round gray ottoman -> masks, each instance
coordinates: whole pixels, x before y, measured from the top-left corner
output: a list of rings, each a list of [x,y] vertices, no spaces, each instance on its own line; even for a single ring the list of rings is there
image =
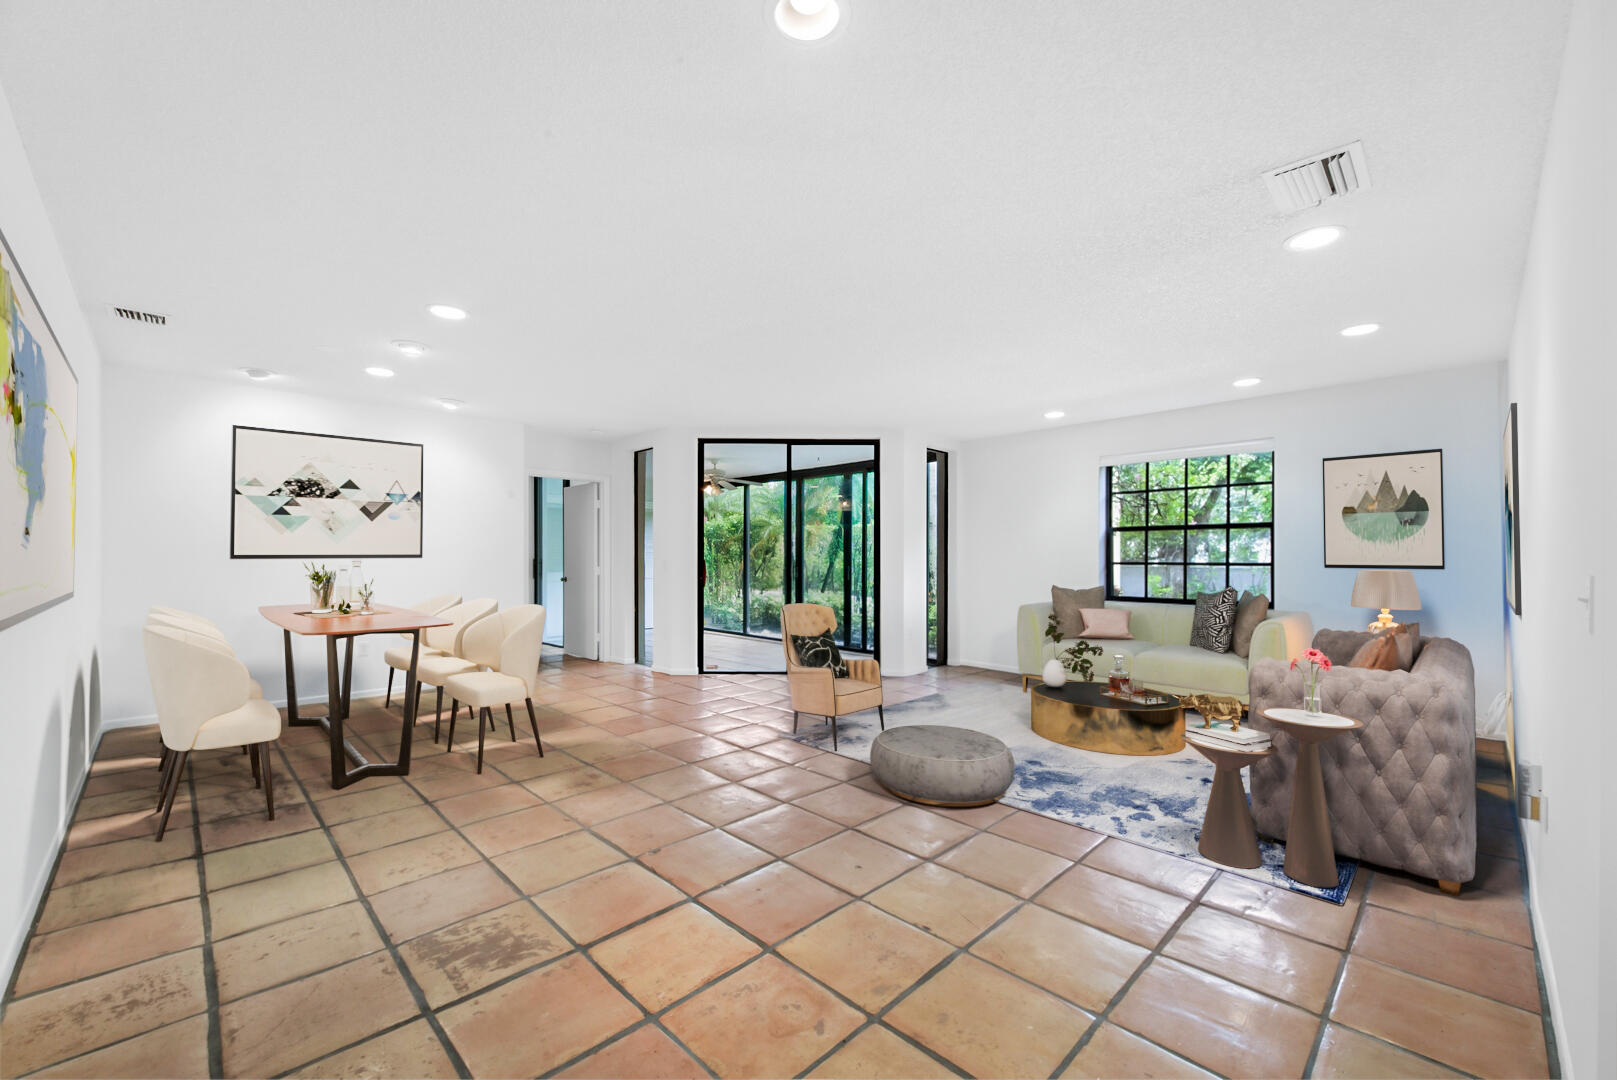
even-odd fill
[[[993,736],[963,728],[937,725],[916,725],[891,728],[878,735],[871,747],[870,762],[874,778],[894,795],[914,802],[945,807],[966,807],[986,805],[997,801],[1010,786],[1014,772],[1013,757],[1005,744]]]

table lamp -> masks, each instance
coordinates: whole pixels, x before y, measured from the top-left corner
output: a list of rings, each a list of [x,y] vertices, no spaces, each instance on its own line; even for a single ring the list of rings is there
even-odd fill
[[[1350,605],[1358,608],[1379,609],[1380,615],[1367,628],[1372,634],[1394,630],[1400,625],[1390,615],[1391,610],[1419,610],[1421,606],[1420,596],[1412,573],[1407,570],[1362,570],[1356,575]]]

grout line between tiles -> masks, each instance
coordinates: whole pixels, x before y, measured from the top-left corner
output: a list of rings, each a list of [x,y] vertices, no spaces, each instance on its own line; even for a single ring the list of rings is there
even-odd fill
[[[208,1018],[207,1048],[210,1076],[216,1078],[224,1076],[222,1035],[220,1018],[217,973],[213,953],[211,921],[211,907],[208,894],[204,855],[201,839],[201,819],[196,807],[195,776],[188,757],[184,763],[191,804],[191,812],[203,937],[202,954],[206,1013]]]
[[[1370,888],[1375,874],[1374,870],[1368,871],[1363,895],[1346,943],[1343,949],[1320,1015],[1320,1019],[1303,1072],[1304,1077],[1313,1075],[1318,1057],[1344,978],[1346,968],[1366,916]]]

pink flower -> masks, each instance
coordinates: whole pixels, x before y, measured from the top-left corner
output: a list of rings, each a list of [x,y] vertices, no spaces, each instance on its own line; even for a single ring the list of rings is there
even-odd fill
[[[1318,649],[1308,648],[1300,658],[1302,662],[1320,667],[1322,671],[1331,671],[1332,663],[1329,657]],[[1290,669],[1294,670],[1298,667],[1299,659],[1293,659],[1290,664]]]

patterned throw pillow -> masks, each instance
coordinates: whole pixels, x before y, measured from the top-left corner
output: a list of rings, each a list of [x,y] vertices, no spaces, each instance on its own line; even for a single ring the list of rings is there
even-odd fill
[[[1195,603],[1195,613],[1189,645],[1217,653],[1229,652],[1233,643],[1235,616],[1238,603],[1238,594],[1235,588],[1227,588],[1217,593],[1205,593],[1198,596]]]
[[[849,669],[847,664],[842,658],[831,633],[825,632],[818,635],[792,635],[792,643],[800,664],[806,667],[821,667],[830,668],[835,678],[845,678],[849,676]]]

